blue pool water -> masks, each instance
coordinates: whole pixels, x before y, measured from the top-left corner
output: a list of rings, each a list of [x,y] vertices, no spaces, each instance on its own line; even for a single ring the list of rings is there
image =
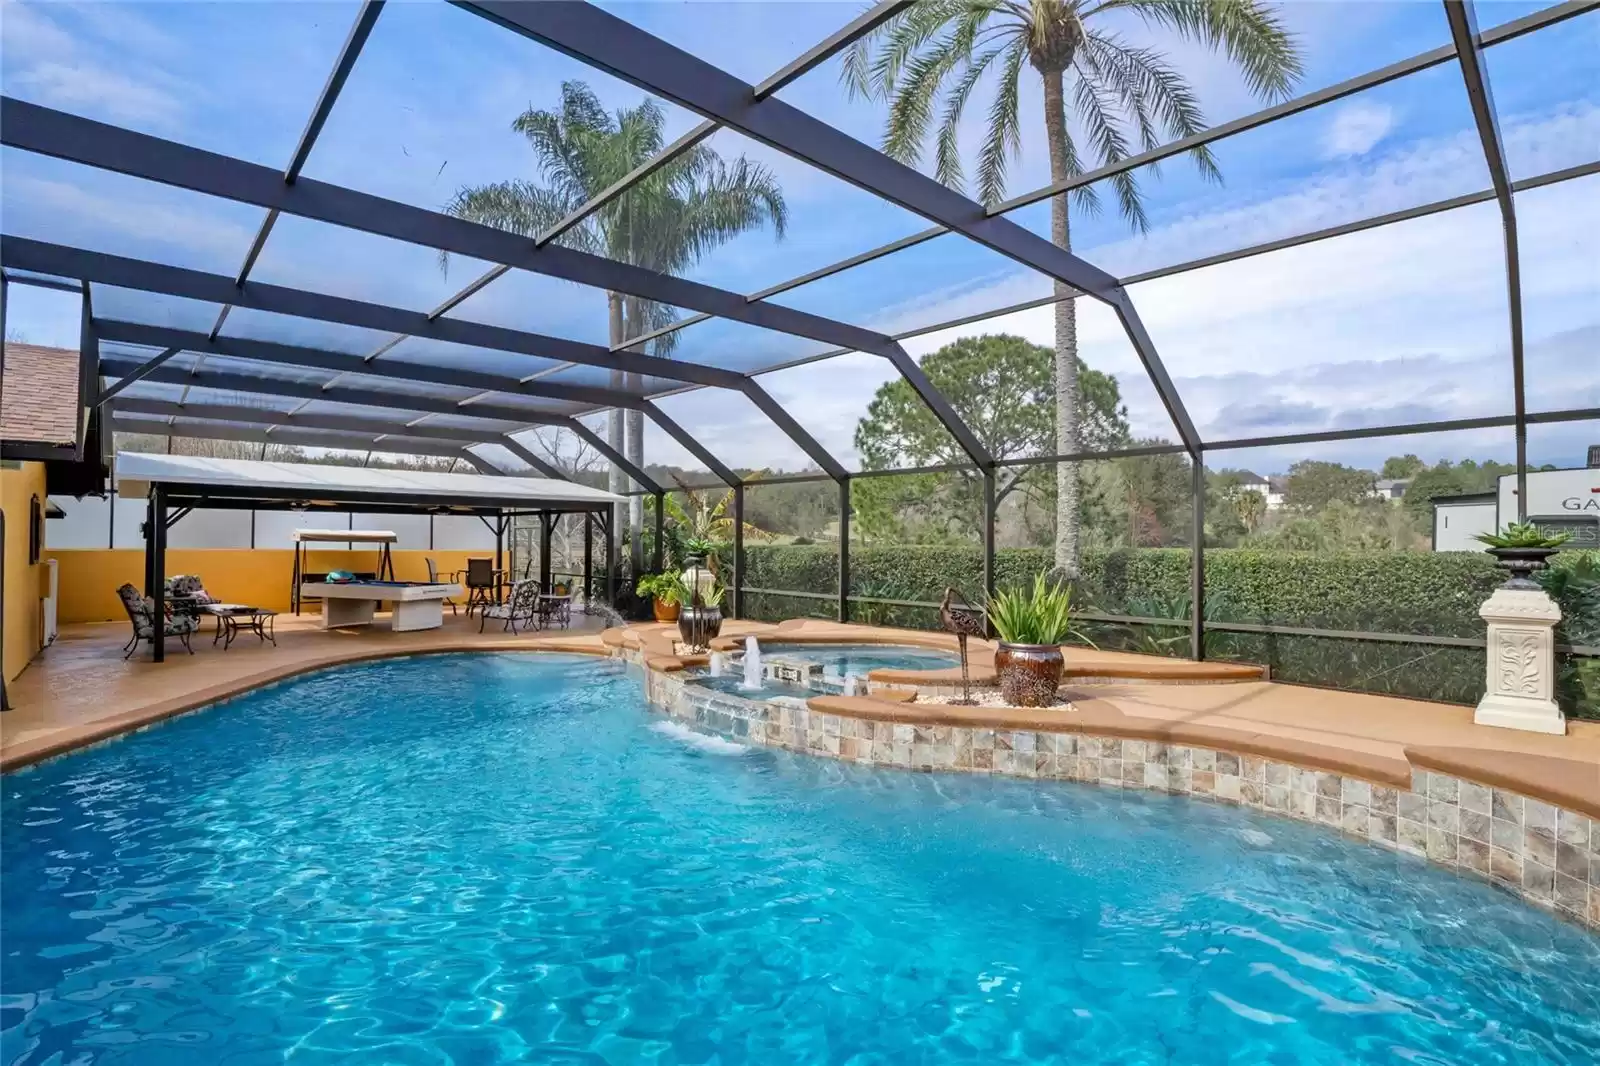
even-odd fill
[[[310,676],[3,780],[0,1056],[7,1064],[512,1063],[918,1064],[922,1063],[1355,1064],[1593,1063],[1600,1040],[1600,939],[1464,878],[1300,824],[1174,797],[977,777],[884,772],[704,739],[645,711],[637,680],[605,661],[506,655],[404,659]]]

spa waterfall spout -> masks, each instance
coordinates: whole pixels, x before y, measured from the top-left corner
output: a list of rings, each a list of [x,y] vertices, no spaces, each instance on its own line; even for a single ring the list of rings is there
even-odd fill
[[[747,636],[745,640],[745,652],[743,660],[743,680],[740,688],[747,690],[757,690],[761,688],[763,675],[759,645],[755,636]]]

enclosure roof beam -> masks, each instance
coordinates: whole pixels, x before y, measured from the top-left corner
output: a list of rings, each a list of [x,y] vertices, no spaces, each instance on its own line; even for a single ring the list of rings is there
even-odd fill
[[[385,0],[364,0],[344,44],[283,175],[283,182],[291,184],[296,181],[357,59],[369,36],[384,5]],[[237,274],[236,284],[243,285],[259,256],[281,213],[276,209],[268,209]],[[224,304],[209,334],[214,338],[218,335],[233,305]],[[196,361],[195,369],[199,368],[201,361]]]
[[[430,210],[306,178],[286,185],[278,172],[268,167],[7,97],[0,97],[0,142],[11,147],[382,236],[727,318],[774,331],[876,353],[887,340],[881,334],[776,304],[750,302],[741,294],[553,244],[541,248],[519,235]],[[693,365],[635,355],[628,361],[594,362],[598,365],[673,379],[690,371]],[[592,353],[580,359],[551,349],[532,354],[581,363],[593,363]],[[595,347],[551,338],[552,345],[589,353]],[[416,329],[375,327],[390,332],[424,336]],[[478,325],[441,317],[430,324]],[[414,312],[415,317],[429,323],[426,313]],[[242,294],[256,283],[246,282]]]
[[[180,402],[122,397],[110,402],[115,411],[172,418],[191,418],[209,421],[336,431],[383,436],[400,436],[457,443],[503,443],[505,433],[485,430],[412,426],[344,415],[300,414],[243,405]]]
[[[757,98],[754,87],[622,19],[583,2],[520,3],[509,0],[452,0],[456,5],[724,125],[942,225],[1100,299],[1112,300],[1116,278],[1008,220],[989,217],[978,203],[774,97]]]
[[[1444,0],[1445,11],[1502,221],[1505,276],[1508,293],[1508,312],[1517,458],[1517,520],[1526,520],[1526,400],[1524,370],[1524,340],[1517,222],[1512,183],[1482,50],[1483,45],[1472,0]]]
[[[403,454],[433,455],[467,460],[470,455],[464,447],[450,447],[429,441],[397,441],[380,436],[370,437],[355,433],[297,430],[281,430],[270,435],[264,429],[248,425],[236,425],[180,418],[170,422],[149,418],[113,413],[113,427],[120,432],[242,442],[271,443],[312,447],[372,450]],[[472,456],[473,465],[479,467],[482,461]]]
[[[114,376],[119,379],[116,384],[100,391],[96,406],[101,405],[141,380],[149,378],[166,363],[184,350],[178,347],[169,347],[151,358],[132,366],[124,366],[117,372],[109,367],[115,361],[102,356],[98,368],[101,376]],[[180,377],[180,383],[193,372],[168,371]]]
[[[354,373],[401,380],[564,401],[609,406],[637,404],[638,397],[625,391],[544,381],[526,383],[514,377],[426,364],[394,363],[378,367],[367,366],[355,355],[268,341],[227,337],[210,340],[204,333],[97,318],[96,326],[104,340],[152,346],[173,346],[193,352],[234,357],[271,364],[303,367],[336,373]],[[342,387],[320,382],[316,386],[329,400]],[[451,410],[437,413],[468,413],[473,404],[453,403]]]
[[[646,400],[643,409],[656,423],[659,427],[705,465],[709,470],[730,487],[737,487],[742,480],[706,449],[697,440],[653,402]]]
[[[544,460],[540,458],[508,434],[499,443],[508,450],[544,476],[559,480],[572,480],[569,476]]]
[[[324,391],[319,384],[207,369],[191,377],[188,371],[175,368],[162,368],[146,374],[145,379],[156,383],[179,384],[191,383],[196,387],[289,399],[306,399],[383,408],[406,412],[456,415],[532,425],[565,425],[572,420],[568,415],[486,403],[461,406],[452,400],[349,386]],[[132,373],[147,365],[127,357],[114,354],[102,358],[102,374],[114,377]]]
[[[1108,303],[1116,310],[1182,440],[1193,454],[1198,454],[1199,438],[1132,303],[1113,276],[1007,219],[990,215],[978,203],[774,97],[757,99],[754,88],[717,68],[586,2],[526,4],[502,0],[451,0],[460,6],[707,117],[961,234],[1047,276]],[[933,408],[976,463],[987,466],[993,459],[945,403]],[[885,346],[866,350],[894,358]],[[769,306],[757,300],[748,307]]]
[[[1448,44],[1393,63],[1383,68],[1212,127],[1194,135],[1065,180],[1033,190],[989,209],[991,214],[1001,214],[1110,177],[1169,158],[1264,125],[1449,62],[1456,55],[1454,44]],[[747,295],[750,301],[761,301],[920,244],[951,232],[942,225],[923,230]],[[1600,7],[1600,0],[1568,0],[1485,31],[1481,36],[1485,47],[1496,45]],[[709,319],[710,315],[696,314],[664,326],[632,342],[651,340]],[[1042,302],[1058,302],[1062,297],[1053,297]],[[841,348],[829,355],[849,350]],[[1121,279],[1124,285],[1134,279]]]

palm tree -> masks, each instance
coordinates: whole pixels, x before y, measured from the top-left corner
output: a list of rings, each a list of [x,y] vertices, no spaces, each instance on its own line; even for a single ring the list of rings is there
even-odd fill
[[[558,238],[562,245],[669,274],[680,274],[711,250],[742,233],[770,223],[780,241],[786,229],[787,210],[782,191],[770,170],[741,156],[729,162],[708,146],[696,145],[659,169]],[[529,108],[511,123],[533,149],[539,181],[518,179],[459,189],[444,209],[450,214],[532,237],[544,231],[663,150],[666,114],[653,99],[609,114],[585,82],[570,81],[562,84],[560,111]],[[617,292],[608,292],[609,336],[613,347],[672,323],[677,314],[673,307]],[[611,446],[643,468],[643,414],[637,411],[611,411],[608,430]],[[624,525],[636,573],[642,558],[642,498],[634,496]],[[669,356],[677,340],[675,332],[647,343],[652,354]],[[640,377],[612,371],[611,387],[640,391]],[[625,478],[614,463],[609,474],[611,491],[622,491]]]
[[[937,180],[962,189],[961,121],[976,90],[994,86],[976,166],[977,196],[988,205],[1004,197],[1008,166],[1021,148],[1020,105],[1024,64],[1040,77],[1052,184],[1204,130],[1205,124],[1194,90],[1160,51],[1128,44],[1104,25],[1122,13],[1225,53],[1239,69],[1252,92],[1267,101],[1286,98],[1302,71],[1296,42],[1262,0],[921,0],[846,52],[842,78],[851,94],[883,100],[889,105],[882,147],[893,158],[915,166],[931,139]],[[1056,281],[1055,442],[1058,454],[1079,450],[1077,324],[1070,286]],[[1070,577],[1077,574],[1079,472],[1073,463],[1057,465],[1055,566]],[[1108,179],[1122,217],[1142,233],[1148,225],[1137,174],[1125,171]],[[1051,198],[1051,238],[1060,248],[1071,249],[1068,194]],[[1076,207],[1093,215],[1101,209],[1099,190],[1089,184],[1070,191]],[[1205,178],[1221,180],[1211,152],[1202,145],[1187,153]]]

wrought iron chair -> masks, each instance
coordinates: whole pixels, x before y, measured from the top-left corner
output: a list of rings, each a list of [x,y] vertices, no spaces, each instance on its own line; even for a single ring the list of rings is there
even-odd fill
[[[141,596],[136,588],[130,583],[124,583],[117,591],[133,628],[133,635],[124,649],[126,661],[136,651],[141,641],[154,641],[154,602],[152,598]],[[189,637],[198,627],[199,621],[196,615],[184,613],[170,614],[164,620],[164,635],[177,637],[188,652],[194,654]]]
[[[480,634],[489,618],[504,620],[503,630],[508,630],[514,634],[518,632],[517,623],[521,621],[531,628],[538,626],[540,619],[539,584],[537,580],[522,580],[512,584],[510,596],[501,604],[485,603],[480,610]]]

